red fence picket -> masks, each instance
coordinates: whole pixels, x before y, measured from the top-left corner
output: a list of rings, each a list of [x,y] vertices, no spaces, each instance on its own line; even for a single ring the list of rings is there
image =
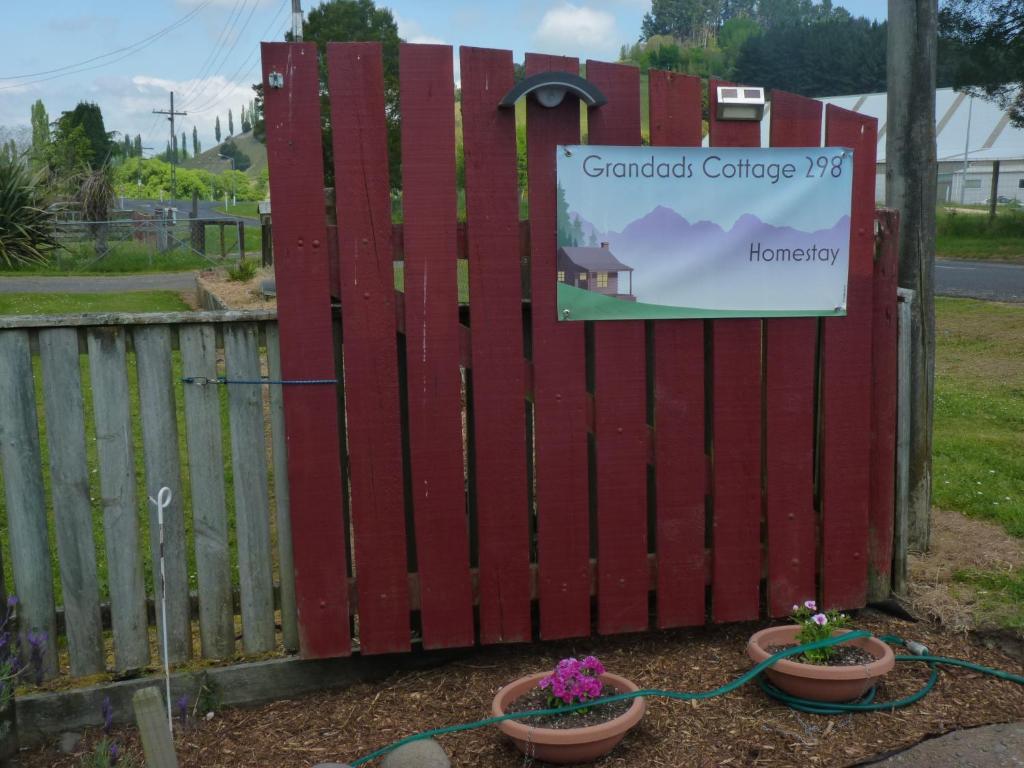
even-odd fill
[[[819,321],[813,318],[773,318],[765,321],[765,426],[767,556],[767,595],[769,616],[786,616],[794,605],[816,597],[817,525],[814,502],[815,381]],[[776,90],[771,101],[770,144],[774,147],[816,147],[821,145],[822,103]]]
[[[344,344],[344,364],[354,552],[359,604],[361,650],[366,654],[408,650],[410,640],[399,394],[395,325],[394,282],[391,242],[390,203],[381,47],[378,43],[329,44],[328,65],[335,174],[341,307]],[[346,183],[359,178],[359,184]]]
[[[587,635],[590,629],[589,539],[588,535],[566,535],[566,531],[587,532],[589,527],[588,443],[585,340],[583,323],[558,322],[556,300],[556,205],[555,146],[580,143],[580,111],[578,101],[570,98],[554,109],[545,108],[531,100],[527,105],[527,135],[531,252],[531,310],[535,427],[537,536],[541,638],[550,639]],[[525,64],[527,77],[549,71],[578,72],[578,59],[527,54]]]
[[[400,46],[400,72],[402,127],[405,290],[405,341],[411,501],[414,511],[423,640],[425,648],[473,645],[474,635],[461,428],[458,301],[456,258],[456,233],[455,120],[452,52],[448,46],[406,45]]]
[[[890,577],[895,409],[895,216],[883,213],[879,261],[871,259],[876,122],[830,106],[826,116],[826,144],[855,150],[851,264],[847,317],[583,322],[559,322],[556,295],[556,146],[580,142],[580,103],[570,95],[556,108],[526,104],[528,222],[521,222],[515,110],[497,105],[514,83],[511,51],[461,48],[463,138],[467,223],[457,224],[456,118],[450,47],[401,45],[398,99],[402,121],[402,224],[391,224],[382,54],[377,44],[330,44],[328,58],[338,227],[325,227],[316,49],[310,44],[265,44],[263,77],[283,73],[283,86],[265,89],[284,377],[334,378],[331,289],[340,289],[344,388],[286,388],[289,463],[303,654],[342,655],[349,651],[349,613],[355,613],[363,652],[405,651],[419,630],[427,648],[585,636],[591,631],[591,601],[596,599],[599,633],[646,630],[653,603],[659,628],[778,615],[817,591],[829,608],[863,606],[869,590],[883,593]],[[587,77],[609,100],[586,114],[592,144],[640,144],[640,77],[634,67],[587,62]],[[701,144],[701,84],[695,77],[650,72],[650,143],[686,147]],[[771,109],[772,146],[819,146],[822,114],[819,102],[776,92]],[[708,100],[711,146],[758,146],[759,124],[717,120],[714,80]],[[579,69],[575,58],[527,54],[526,74]],[[351,477],[352,575],[347,575],[342,458]],[[468,266],[469,306],[459,306],[459,265]],[[394,262],[404,260],[404,286],[396,292]],[[328,265],[327,232],[337,239]],[[342,391],[345,417],[335,410]]]
[[[654,359],[655,493],[657,508],[656,542],[658,565],[657,596],[657,623],[660,628],[700,624],[705,622],[705,500],[707,488],[704,407],[704,322],[700,320],[669,320],[652,323]],[[699,146],[701,142],[701,78],[651,70],[649,77],[650,144],[657,146]]]
[[[761,465],[762,411],[761,371],[762,363],[762,322],[756,319],[721,319],[711,321],[712,347],[712,392],[713,488],[714,519],[712,538],[712,616],[715,621],[736,621],[756,618],[759,613],[759,588],[761,577]],[[709,120],[710,144],[715,147],[760,146],[760,126],[757,122],[719,121],[716,114],[717,87],[730,83],[712,80],[709,84]]]

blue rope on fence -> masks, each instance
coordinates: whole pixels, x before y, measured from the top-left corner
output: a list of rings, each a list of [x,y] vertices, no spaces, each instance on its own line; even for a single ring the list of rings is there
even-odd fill
[[[275,380],[264,378],[252,380],[242,379],[229,379],[225,377],[212,378],[203,376],[188,376],[180,378],[183,383],[204,386],[209,384],[222,385],[229,385],[233,384],[246,385],[313,385],[338,384],[337,379],[307,379],[285,380]]]

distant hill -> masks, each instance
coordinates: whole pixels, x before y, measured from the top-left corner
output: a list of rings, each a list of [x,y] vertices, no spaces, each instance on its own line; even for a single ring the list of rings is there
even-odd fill
[[[262,169],[267,166],[266,149],[264,145],[255,140],[251,131],[243,134],[237,134],[231,137],[239,148],[250,157],[252,164],[246,171],[246,175],[257,179]],[[192,169],[201,169],[216,173],[230,169],[230,161],[219,158],[220,144],[204,151],[197,157],[191,157],[183,163],[182,167]]]

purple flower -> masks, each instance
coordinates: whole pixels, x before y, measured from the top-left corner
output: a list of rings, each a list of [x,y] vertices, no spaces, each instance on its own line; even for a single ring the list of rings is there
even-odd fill
[[[816,611],[817,609],[816,602],[813,600],[808,600],[804,602],[804,607],[812,611]]]
[[[18,599],[16,595],[12,594],[7,597],[7,604],[8,608],[14,608],[18,603]]]
[[[184,722],[188,719],[188,695],[183,695],[176,701],[176,705],[180,719]]]
[[[820,626],[824,626],[828,623],[828,619],[826,615],[822,613],[818,613],[811,617],[811,620]]]
[[[103,729],[106,734],[109,734],[111,730],[113,721],[113,708],[109,697],[104,697],[101,703],[101,712],[103,719]]]
[[[119,761],[120,755],[120,749],[116,743],[111,743],[109,752],[110,758],[110,766],[116,765]]]

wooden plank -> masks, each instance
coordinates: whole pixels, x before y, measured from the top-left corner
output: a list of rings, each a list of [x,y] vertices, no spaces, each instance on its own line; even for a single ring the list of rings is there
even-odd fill
[[[670,320],[653,322],[655,459],[656,543],[659,564],[657,591],[657,623],[660,628],[703,624],[705,620],[705,517],[706,475],[704,405],[704,322],[697,320]],[[649,71],[650,139],[654,146],[699,146],[701,142],[701,78],[654,70]]]
[[[647,542],[647,473],[648,441],[645,325],[641,320],[594,323],[594,374],[598,574],[598,631],[603,634],[643,630],[648,626],[648,586],[646,576]],[[591,144],[636,145],[641,144],[639,77],[636,67],[587,61],[587,77],[609,100],[605,106],[588,109],[589,139]]]
[[[877,120],[829,105],[826,110],[826,144],[854,149],[853,205],[851,219],[850,267],[846,317],[828,318],[824,321],[822,390],[823,425],[821,467],[823,534],[822,580],[824,605],[830,608],[856,608],[865,605],[867,597],[868,517],[870,495],[872,364],[872,312],[873,234]]]
[[[110,325],[155,325],[208,322],[215,323],[248,322],[273,319],[277,317],[277,309],[260,310],[194,311],[182,312],[150,313],[79,313],[68,315],[35,315],[21,316],[13,315],[0,318],[0,329],[17,328],[78,327]]]
[[[287,448],[283,385],[271,385],[269,389],[274,482],[274,494],[276,509],[277,552],[280,592],[280,607],[283,645],[287,650],[294,651],[299,649],[299,640],[295,590],[295,575],[290,510],[290,497],[287,472]],[[269,379],[275,381],[281,381],[280,338],[277,323],[266,323],[265,328]]]
[[[527,137],[530,214],[532,355],[534,380],[537,533],[540,633],[544,639],[584,636],[590,633],[589,554],[589,503],[586,371],[584,323],[558,323],[556,300],[556,206],[555,147],[559,144],[577,144],[580,138],[579,101],[571,97],[555,108],[544,108],[531,98],[527,103]],[[549,71],[579,72],[578,59],[527,53],[525,60],[527,77]]]
[[[480,641],[486,643],[527,641],[531,636],[529,572],[529,504],[526,474],[524,378],[518,224],[518,197],[514,110],[496,108],[499,100],[513,86],[513,64],[511,51],[461,47],[462,101],[470,268],[473,440],[475,461],[473,468],[477,507],[480,580]]]
[[[135,692],[132,698],[132,704],[139,733],[143,746],[147,768],[177,768],[178,764],[175,752],[173,737],[170,730],[167,711],[162,698],[161,689],[155,685]]]
[[[387,137],[381,47],[379,43],[333,43],[328,46],[328,74],[332,108],[332,126],[344,348],[345,392],[355,569],[358,575],[360,649],[364,654],[407,651],[410,639],[399,384],[397,362]]]
[[[757,319],[722,319],[712,321],[712,363],[713,497],[714,501],[713,544],[712,615],[715,622],[750,620],[759,616],[761,565],[761,441],[762,437],[761,350],[762,322]],[[760,126],[758,122],[720,121],[716,118],[717,86],[729,84],[710,79],[708,96],[710,140],[712,146],[760,146]]]
[[[186,540],[179,446],[171,355],[171,334],[168,326],[144,326],[133,329],[132,335],[136,356],[147,495],[154,592],[158,602],[160,597],[160,536],[157,507],[153,502],[162,487],[171,489],[171,501],[164,511],[164,571],[166,587],[167,635],[168,658],[171,663],[183,662],[191,656],[192,637],[189,604],[189,590]],[[158,636],[162,639],[162,611],[157,611]]]
[[[319,80],[316,45],[312,43],[262,43],[263,83],[273,70],[285,76],[282,89],[264,88],[268,159],[275,216],[273,231],[281,346],[281,375],[289,379],[332,379],[336,377],[328,274],[321,138]],[[351,650],[346,583],[347,564],[336,385],[285,387],[283,395],[288,448],[288,482],[295,562],[302,564],[294,576],[302,655],[311,658],[348,654]]]
[[[141,555],[133,444],[124,328],[113,327],[89,328],[87,338],[102,500],[114,647],[114,668],[120,672],[148,666],[150,660],[142,560]]]
[[[899,212],[891,210],[882,210],[877,213],[880,237],[873,277],[872,364],[872,425],[871,492],[869,512],[868,569],[868,599],[872,601],[884,600],[892,594],[892,576],[895,488],[895,460],[898,359],[898,322],[897,289]]]
[[[765,465],[767,553],[767,595],[769,616],[786,616],[792,611],[792,606],[816,597],[817,517],[814,505],[814,454],[816,361],[819,321],[813,318],[778,318],[765,320]],[[822,102],[775,90],[772,95],[770,142],[773,147],[810,147],[821,145]]]
[[[37,414],[29,337],[26,331],[0,331],[0,433],[0,465],[3,471],[7,512],[7,523],[14,578],[14,592],[20,600],[18,611],[21,647],[27,655],[29,632],[45,632],[43,664],[45,677],[49,678],[57,673],[55,614],[51,560],[48,537]]]
[[[224,461],[222,449],[220,403],[217,386],[188,384],[184,388],[184,407],[189,466],[195,554],[199,599],[199,624],[203,658],[223,659],[233,656],[235,647],[231,583],[230,549],[224,479]],[[215,328],[210,324],[181,326],[179,334],[183,376],[214,379],[218,376]]]
[[[243,641],[245,652],[258,653],[273,649],[275,643],[268,491],[262,389],[259,383],[228,384],[228,403],[231,445]],[[224,348],[227,378],[232,380],[254,382],[260,380],[260,372],[258,328],[255,324],[229,325],[224,331]]]
[[[401,45],[399,62],[402,118],[404,243],[405,247],[405,323],[410,466],[418,572],[420,577],[422,637],[424,649],[473,645],[474,633],[461,426],[458,296],[455,254],[457,201],[456,197],[453,59],[450,45]]]
[[[42,371],[46,426],[53,439],[48,440],[52,497],[71,675],[78,677],[96,674],[105,671],[99,592],[90,493],[90,476],[86,455],[85,422],[78,337],[76,330],[55,328],[39,331],[38,339]]]

